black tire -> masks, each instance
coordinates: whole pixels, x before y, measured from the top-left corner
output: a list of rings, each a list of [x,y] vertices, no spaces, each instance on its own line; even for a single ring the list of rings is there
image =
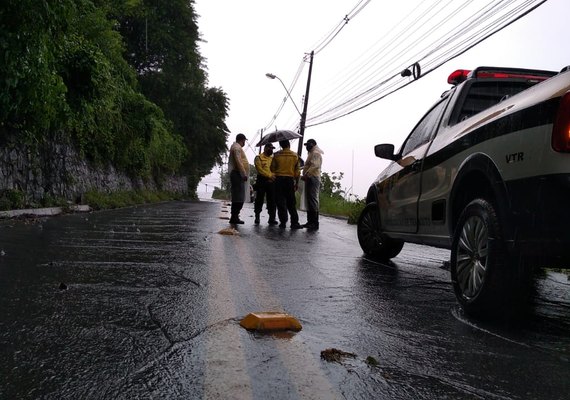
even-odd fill
[[[403,248],[404,242],[400,240],[391,239],[382,233],[380,226],[380,218],[379,209],[377,203],[373,202],[368,204],[364,209],[359,217],[357,224],[357,233],[359,244],[366,255],[383,260],[387,260],[396,257]]]
[[[492,203],[484,199],[476,199],[469,203],[461,214],[454,232],[452,243],[450,269],[455,295],[467,314],[479,316],[495,314],[508,308],[509,298],[513,288],[508,277],[510,265],[498,216]]]

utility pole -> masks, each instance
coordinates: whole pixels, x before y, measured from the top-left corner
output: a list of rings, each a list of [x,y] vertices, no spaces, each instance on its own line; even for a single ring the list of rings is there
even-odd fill
[[[264,130],[263,127],[260,131],[260,143],[263,138]],[[259,154],[263,153],[262,152],[262,146],[259,146]]]
[[[310,87],[311,78],[313,62],[314,51],[311,51],[310,56],[310,61],[306,90],[304,101],[303,110],[301,115],[300,126],[300,130],[299,132],[301,136],[299,139],[298,152],[298,156],[301,157],[303,145],[304,137],[305,125],[307,113],[308,104]]]

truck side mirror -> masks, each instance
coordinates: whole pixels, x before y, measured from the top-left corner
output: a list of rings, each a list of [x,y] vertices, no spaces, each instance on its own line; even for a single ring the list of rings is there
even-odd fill
[[[397,157],[394,154],[394,145],[392,144],[379,144],[374,147],[374,151],[376,156],[380,158],[391,160],[396,160]]]

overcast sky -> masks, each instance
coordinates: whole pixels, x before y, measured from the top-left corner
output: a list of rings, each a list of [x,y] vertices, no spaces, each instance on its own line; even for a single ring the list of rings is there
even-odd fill
[[[264,75],[269,72],[279,76],[287,87],[293,82],[304,55],[310,51],[359,4],[359,0],[241,0],[195,0],[198,24],[203,40],[200,49],[206,60],[210,86],[223,88],[230,100],[229,116],[226,122],[231,132],[228,146],[233,142],[237,133],[245,133],[252,147],[246,150],[251,163],[258,149],[252,148],[259,139],[259,131],[272,121],[269,132],[275,129],[295,129],[300,121],[296,108],[287,100],[278,118],[271,121],[287,93],[279,81],[269,79]],[[343,189],[362,198],[387,161],[374,157],[373,146],[379,143],[393,143],[398,148],[412,128],[443,91],[448,90],[447,77],[455,69],[470,69],[484,65],[559,70],[570,63],[570,46],[567,39],[567,17],[570,13],[570,3],[566,0],[549,0],[537,9],[477,46],[399,91],[351,115],[318,126],[306,127],[305,139],[314,138],[325,153],[323,159],[323,172],[344,172]],[[387,38],[394,42],[394,35],[405,39],[407,32],[420,34],[428,45],[430,34],[437,37],[434,27],[423,21],[404,30],[414,11],[444,6],[454,10],[473,2],[478,6],[488,1],[440,1],[436,0],[396,2],[372,0],[357,14],[327,46],[314,57],[311,89],[308,106],[308,118],[322,106],[334,82],[344,81],[356,90],[358,78],[373,85],[374,77],[366,78],[366,74],[380,64],[385,63],[384,59],[371,61],[375,66],[366,65],[367,57]],[[298,109],[302,109],[309,67],[306,62],[298,81],[291,93]],[[418,50],[412,42],[397,48],[402,59]],[[467,17],[459,13],[442,28],[448,30]],[[219,185],[218,172],[203,179],[210,186]],[[441,10],[429,20],[437,24],[446,13]],[[292,149],[297,149],[297,141],[292,141]],[[412,37],[416,44],[421,39]]]

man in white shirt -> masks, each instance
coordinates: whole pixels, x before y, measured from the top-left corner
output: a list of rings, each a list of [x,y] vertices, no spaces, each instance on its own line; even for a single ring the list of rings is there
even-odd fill
[[[318,147],[316,141],[313,139],[309,139],[305,144],[308,154],[307,159],[303,167],[303,172],[302,179],[305,183],[305,196],[307,208],[307,223],[302,226],[309,230],[319,230],[319,199],[322,159],[323,151]]]

